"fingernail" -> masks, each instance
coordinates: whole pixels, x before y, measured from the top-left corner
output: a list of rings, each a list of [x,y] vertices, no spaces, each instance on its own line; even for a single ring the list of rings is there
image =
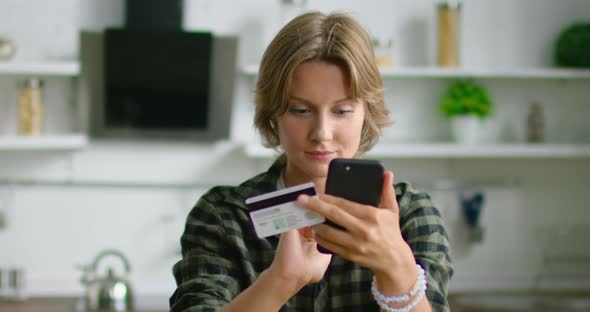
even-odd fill
[[[304,204],[308,202],[309,200],[309,196],[305,194],[301,194],[298,198],[298,201]]]

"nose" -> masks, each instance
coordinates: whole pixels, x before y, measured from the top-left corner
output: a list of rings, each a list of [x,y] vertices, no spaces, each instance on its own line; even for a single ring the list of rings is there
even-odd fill
[[[312,141],[319,142],[323,142],[332,140],[332,131],[331,126],[332,128],[331,122],[329,118],[326,114],[318,114],[314,119],[314,123],[312,133]]]

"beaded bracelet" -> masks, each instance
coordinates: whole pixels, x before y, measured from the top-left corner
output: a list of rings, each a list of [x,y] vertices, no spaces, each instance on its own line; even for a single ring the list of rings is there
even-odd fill
[[[383,302],[387,304],[392,303],[400,303],[409,301],[411,297],[415,295],[423,286],[421,285],[426,283],[425,272],[422,267],[418,264],[416,264],[416,268],[418,273],[418,278],[415,284],[411,290],[409,294],[406,294],[398,296],[384,296],[376,287],[375,279],[374,276],[371,287],[371,291],[375,300],[379,302]]]
[[[407,305],[403,307],[397,308],[392,307],[382,302],[378,302],[378,304],[383,311],[388,312],[409,312],[422,300],[425,295],[426,287],[415,297],[415,299]]]
[[[418,273],[418,278],[410,293],[398,296],[386,296],[381,293],[376,287],[375,279],[374,276],[371,287],[371,291],[375,300],[382,309],[387,312],[407,312],[414,308],[422,299],[424,296],[427,288],[427,284],[425,276],[425,272],[421,266],[418,263],[416,266]],[[406,306],[398,308],[393,308],[388,304],[395,303],[404,303],[410,301],[411,298],[416,295],[417,295],[413,301],[409,302]]]

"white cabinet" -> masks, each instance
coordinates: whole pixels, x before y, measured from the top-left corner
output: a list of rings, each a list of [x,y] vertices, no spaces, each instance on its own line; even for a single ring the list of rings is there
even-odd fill
[[[50,135],[34,137],[8,136],[0,136],[0,151],[63,151],[79,149],[87,145],[88,141],[87,136],[80,134],[71,134],[67,135]]]
[[[78,114],[79,106],[77,102],[77,78],[80,72],[79,62],[14,62],[0,63],[0,87],[1,91],[0,110],[5,113],[0,114],[0,124],[4,125],[0,133],[0,151],[63,151],[79,149],[85,146],[88,141],[85,131],[81,130],[86,128],[78,118],[80,114]],[[16,136],[16,111],[18,91],[16,87],[17,82],[27,77],[37,77],[46,82],[43,88],[43,101],[46,113],[44,123],[47,130],[42,136],[34,137]]]
[[[78,75],[80,71],[79,63],[75,62],[37,62],[33,63],[25,62],[13,62],[9,63],[0,63],[0,75],[7,76],[41,76],[46,77],[50,76],[61,77],[74,77]]]

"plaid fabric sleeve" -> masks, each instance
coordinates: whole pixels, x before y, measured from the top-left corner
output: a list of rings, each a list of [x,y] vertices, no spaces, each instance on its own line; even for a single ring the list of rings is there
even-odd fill
[[[404,238],[411,248],[417,261],[425,270],[428,286],[426,294],[433,311],[448,312],[450,310],[447,298],[448,282],[453,273],[449,250],[448,236],[438,209],[434,207],[430,198],[426,193],[414,191],[408,184],[401,184],[396,187],[398,194],[402,194],[398,199],[400,210],[400,225]]]
[[[239,270],[235,267],[234,254],[235,249],[231,244],[232,239],[224,229],[218,205],[213,205],[209,199],[213,196],[221,196],[222,190],[213,190],[200,199],[187,218],[184,232],[181,238],[182,258],[173,268],[173,273],[178,287],[170,299],[171,311],[214,311],[218,310],[232,300],[239,292]]]

